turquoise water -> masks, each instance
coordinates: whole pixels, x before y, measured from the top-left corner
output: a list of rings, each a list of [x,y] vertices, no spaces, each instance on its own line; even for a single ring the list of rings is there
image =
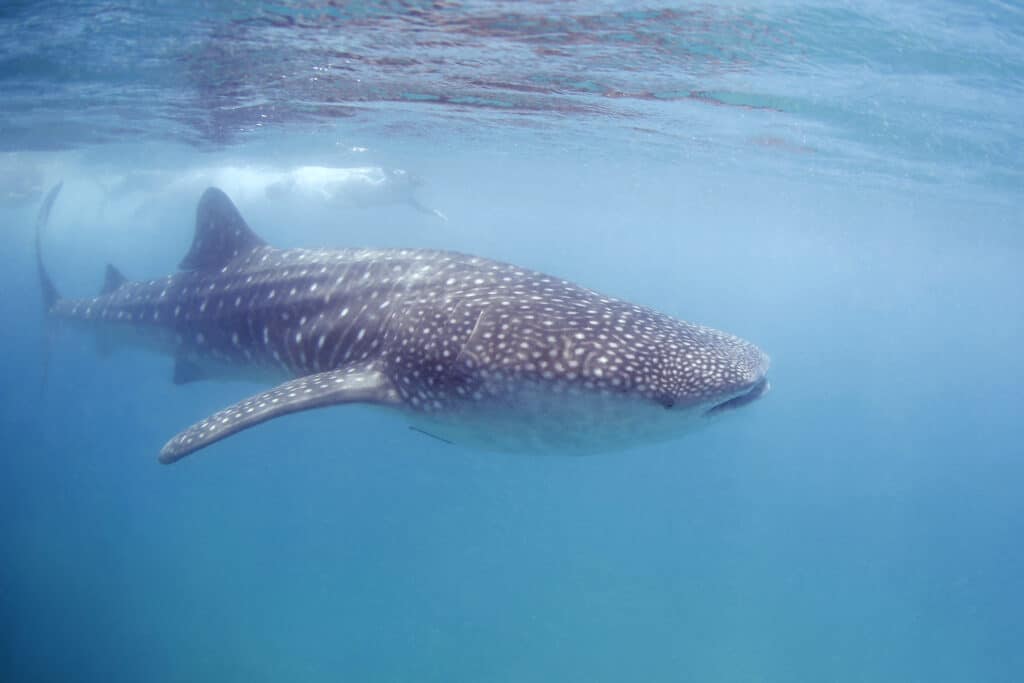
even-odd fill
[[[3,390],[0,414],[0,681],[1024,681],[1024,529],[1022,420],[1024,307],[1022,192],[1024,185],[1024,12],[1010,3],[831,3],[757,2],[686,6],[612,1],[579,3],[207,3],[6,3],[0,10],[0,211],[8,246],[0,252]],[[457,249],[528,266],[751,339],[772,355],[772,393],[713,427],[675,442],[606,456],[537,458],[473,452],[415,434],[396,416],[359,407],[331,408],[268,422],[168,468],[155,463],[159,449],[177,430],[260,389],[249,383],[171,384],[171,361],[131,350],[100,357],[90,336],[68,329],[53,335],[46,390],[39,389],[46,337],[32,249],[34,215],[49,184],[65,181],[45,239],[46,262],[65,295],[92,296],[109,261],[136,280],[172,273],[190,243],[195,201],[207,179],[224,180],[255,231],[279,246],[403,246]],[[339,205],[299,195],[270,200],[244,171],[306,165],[403,168],[423,179],[415,196],[448,220],[399,202]]]

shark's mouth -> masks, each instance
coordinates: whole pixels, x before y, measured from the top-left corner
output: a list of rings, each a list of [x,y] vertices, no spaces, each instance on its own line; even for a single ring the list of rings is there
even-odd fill
[[[709,409],[705,414],[709,416],[713,416],[739,408],[753,402],[763,396],[770,388],[769,382],[766,378],[762,378],[746,392],[716,405]]]

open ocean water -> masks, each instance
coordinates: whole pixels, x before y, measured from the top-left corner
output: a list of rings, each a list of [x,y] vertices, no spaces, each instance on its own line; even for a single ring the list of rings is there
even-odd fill
[[[0,5],[0,316],[4,332],[0,348],[0,682],[300,681],[1013,683],[1024,680],[1024,267],[1024,11],[1016,2],[751,1],[688,5],[624,0],[584,2],[8,2]],[[44,329],[31,230],[45,190],[65,181],[44,239],[45,259],[63,294],[93,296],[110,261],[136,280],[172,273],[190,244],[196,200],[210,178],[226,186],[256,232],[278,246],[401,246],[455,249],[527,266],[750,339],[772,355],[772,393],[715,426],[668,444],[591,457],[528,457],[473,452],[410,432],[398,416],[352,405],[302,413],[241,433],[172,467],[156,464],[158,449],[179,429],[261,388],[247,383],[172,384],[170,360],[129,350],[101,356],[89,334]],[[415,200],[337,202],[297,191],[268,197],[258,172],[310,166],[403,168],[420,179]],[[49,335],[49,382],[40,388]]]

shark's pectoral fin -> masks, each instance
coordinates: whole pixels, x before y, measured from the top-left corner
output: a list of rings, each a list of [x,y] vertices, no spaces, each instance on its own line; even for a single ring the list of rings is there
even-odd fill
[[[371,366],[359,365],[332,371],[310,375],[291,380],[263,393],[251,397],[219,412],[193,425],[170,440],[160,452],[159,459],[163,464],[172,463],[200,449],[235,433],[279,416],[301,411],[338,404],[360,402],[388,405],[398,403],[398,395],[384,375]]]

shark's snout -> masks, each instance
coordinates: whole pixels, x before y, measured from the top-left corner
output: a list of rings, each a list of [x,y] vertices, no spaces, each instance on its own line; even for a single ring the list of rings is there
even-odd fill
[[[770,384],[767,377],[761,377],[758,381],[751,386],[742,393],[719,403],[713,406],[706,411],[706,415],[711,416],[718,415],[741,407],[750,404],[765,395],[770,390]]]
[[[768,356],[754,345],[744,342],[735,357],[736,380],[723,388],[723,393],[706,412],[706,416],[715,416],[748,405],[765,395],[771,389],[767,374],[770,362]]]

